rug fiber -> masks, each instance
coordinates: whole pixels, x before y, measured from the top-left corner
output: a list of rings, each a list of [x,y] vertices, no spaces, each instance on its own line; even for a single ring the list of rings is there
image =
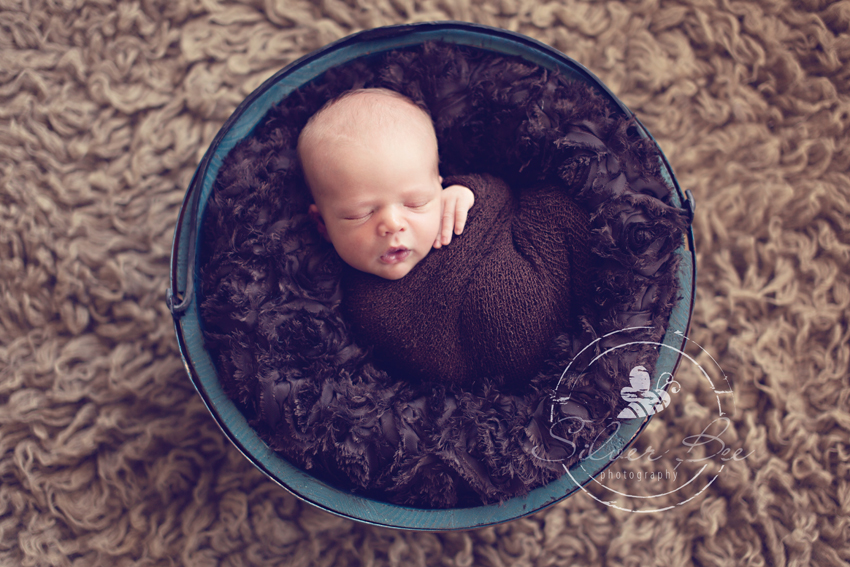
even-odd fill
[[[0,566],[281,566],[304,565],[536,566],[561,565],[649,566],[850,566],[850,175],[850,1],[647,0],[618,2],[505,0],[256,0],[239,3],[210,0],[0,0]],[[662,146],[683,188],[695,194],[698,288],[686,355],[670,406],[653,419],[630,455],[614,463],[588,490],[527,518],[480,530],[438,534],[371,527],[332,515],[301,502],[258,472],[223,436],[185,375],[165,299],[173,226],[191,175],[218,129],[241,100],[286,63],[354,31],[383,25],[441,19],[471,21],[518,31],[555,47],[585,65],[636,113]]]

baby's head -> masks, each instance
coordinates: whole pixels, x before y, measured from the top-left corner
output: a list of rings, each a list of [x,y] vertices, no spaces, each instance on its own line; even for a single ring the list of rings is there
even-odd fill
[[[439,174],[437,140],[430,117],[410,100],[395,92],[382,89],[363,89],[347,92],[327,104],[309,120],[298,139],[298,153],[314,202],[309,211],[322,233],[333,245],[343,261],[356,269],[392,280],[403,278],[431,250],[440,229],[442,180]]]

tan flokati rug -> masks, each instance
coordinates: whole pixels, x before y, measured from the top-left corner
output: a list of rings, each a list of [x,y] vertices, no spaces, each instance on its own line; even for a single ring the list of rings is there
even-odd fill
[[[155,566],[384,565],[837,566],[850,564],[850,219],[850,2],[633,1],[628,2],[428,0],[258,0],[242,4],[199,0],[87,1],[0,0],[0,566]],[[516,30],[554,46],[590,68],[639,116],[663,147],[682,185],[695,194],[699,282],[687,360],[677,376],[681,389],[640,439],[632,460],[620,459],[592,489],[526,519],[476,531],[441,534],[402,532],[357,524],[305,505],[260,474],[225,440],[184,374],[164,296],[174,224],[187,183],[212,137],[236,105],[266,78],[290,61],[350,32],[380,25],[438,19],[466,20]],[[725,371],[734,394],[714,395],[707,380],[721,381]],[[702,493],[682,479],[705,479],[718,476]],[[725,431],[717,421],[719,397],[730,421]],[[631,495],[615,499],[622,511],[595,501],[614,499],[613,489]],[[702,445],[682,443],[707,428]]]

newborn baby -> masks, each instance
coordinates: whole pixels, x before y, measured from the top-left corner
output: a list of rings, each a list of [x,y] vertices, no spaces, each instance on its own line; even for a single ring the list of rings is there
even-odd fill
[[[474,197],[470,189],[456,185],[443,189],[438,167],[437,142],[429,116],[406,97],[386,89],[364,89],[345,93],[315,114],[302,131],[298,141],[298,152],[304,174],[315,202],[309,210],[323,236],[331,242],[344,262],[358,270],[391,280],[401,279],[434,248],[450,243],[453,227],[458,235],[462,232],[469,208],[473,205]]]
[[[468,175],[446,180],[446,189],[439,174],[437,139],[428,113],[398,93],[379,89],[353,90],[330,102],[311,118],[298,139],[298,155],[315,203],[308,209],[321,234],[331,242],[346,266],[342,273],[343,311],[363,345],[373,345],[377,363],[396,377],[468,385],[485,378],[517,388],[528,382],[545,359],[554,338],[574,324],[576,308],[585,295],[588,233],[588,215],[559,189],[545,186],[528,189],[515,196],[504,182],[489,175]]]

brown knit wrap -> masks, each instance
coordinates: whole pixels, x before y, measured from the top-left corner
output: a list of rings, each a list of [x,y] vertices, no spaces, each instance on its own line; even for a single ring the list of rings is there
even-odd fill
[[[541,187],[515,195],[503,181],[488,175],[471,175],[448,178],[444,183],[468,186],[476,197],[462,236],[454,236],[450,245],[433,251],[401,280],[391,281],[347,267],[342,274],[343,309],[362,346],[373,346],[377,363],[398,378],[452,383],[467,386],[483,378],[519,388],[530,380],[546,357],[556,335],[572,326],[578,306],[586,295],[589,230],[589,215],[557,187]]]

